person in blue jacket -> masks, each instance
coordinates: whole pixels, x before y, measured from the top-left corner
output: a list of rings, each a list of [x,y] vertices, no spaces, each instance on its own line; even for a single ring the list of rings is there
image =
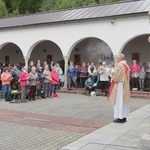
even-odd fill
[[[77,81],[76,83],[77,75],[76,68],[74,67],[73,60],[72,62],[71,60],[70,65],[67,70],[68,86],[68,90],[71,90],[71,85],[73,81],[75,88],[77,88]]]

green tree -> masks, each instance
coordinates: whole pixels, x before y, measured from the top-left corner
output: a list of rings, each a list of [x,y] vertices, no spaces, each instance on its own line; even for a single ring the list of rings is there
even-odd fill
[[[9,12],[8,14],[8,10],[6,6],[5,2],[4,2],[1,0],[0,1],[0,18],[8,16]]]
[[[11,13],[10,12],[9,16],[19,16],[20,14],[19,10],[17,9],[15,10]]]
[[[41,6],[41,8],[39,10],[43,12],[53,10],[55,9],[56,1],[57,0],[43,0]]]
[[[39,12],[40,6],[41,8],[42,0],[4,0],[8,9],[9,13],[12,13],[12,15],[14,11],[18,10],[20,13],[20,14],[33,13]]]

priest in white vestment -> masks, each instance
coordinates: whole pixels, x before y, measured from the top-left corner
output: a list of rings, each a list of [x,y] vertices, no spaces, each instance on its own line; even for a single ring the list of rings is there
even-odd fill
[[[130,82],[129,75],[129,67],[126,62],[126,61],[122,60],[124,59],[124,55],[121,53],[120,53],[114,58],[116,59],[116,63],[115,67],[111,70],[111,78],[112,80],[111,85],[109,90],[108,99],[108,100],[114,104],[114,118],[113,122],[118,123],[125,123],[127,118],[129,114],[129,108],[128,104],[130,97],[130,89],[129,80]]]

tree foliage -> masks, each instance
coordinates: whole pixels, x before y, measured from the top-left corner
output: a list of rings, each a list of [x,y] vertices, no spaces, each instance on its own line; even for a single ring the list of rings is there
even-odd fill
[[[2,0],[5,2],[8,9],[9,13],[12,13],[13,11],[18,9],[20,13],[21,14],[25,14],[27,12],[31,13],[35,13],[38,12],[40,7],[41,7],[42,1],[43,0]]]
[[[22,14],[27,14],[41,12],[56,10],[72,8],[74,8],[86,6],[100,4],[104,3],[117,2],[122,0],[0,0],[0,17],[14,16]]]
[[[7,16],[8,16],[8,10],[6,6],[5,2],[4,2],[1,0],[0,1],[0,18]]]

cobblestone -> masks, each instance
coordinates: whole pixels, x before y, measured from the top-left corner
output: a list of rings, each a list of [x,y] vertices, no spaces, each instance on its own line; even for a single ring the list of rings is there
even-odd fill
[[[59,98],[48,99],[32,102],[25,104],[13,104],[8,102],[4,103],[0,102],[0,150],[57,150],[66,145],[97,129],[107,124],[112,121],[113,117],[113,105],[107,101],[106,97],[90,97],[82,95],[64,94],[59,94]],[[131,99],[130,106],[130,110],[131,112],[135,110],[148,104],[150,101],[145,99]]]

